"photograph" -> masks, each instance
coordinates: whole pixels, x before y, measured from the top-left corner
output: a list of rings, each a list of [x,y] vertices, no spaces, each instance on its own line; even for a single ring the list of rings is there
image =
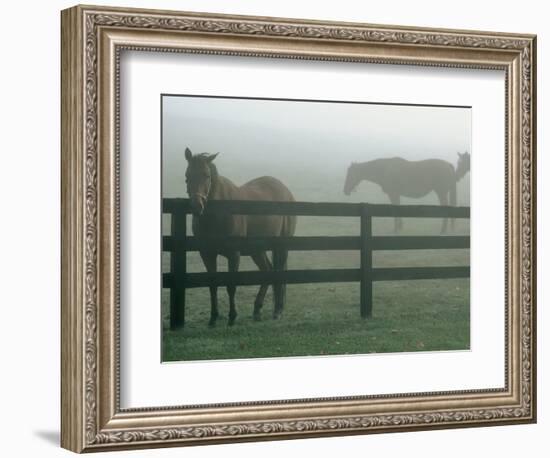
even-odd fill
[[[341,355],[400,352],[469,350],[470,346],[470,273],[469,232],[471,129],[471,107],[388,103],[254,98],[176,94],[161,95],[162,138],[162,277],[162,362],[179,361]],[[408,205],[410,217],[377,216]],[[361,215],[366,207],[370,236],[364,232]],[[447,207],[457,207],[465,217],[456,218],[457,213],[444,214]],[[250,213],[239,214],[245,204]],[[365,269],[365,254],[370,265]]]

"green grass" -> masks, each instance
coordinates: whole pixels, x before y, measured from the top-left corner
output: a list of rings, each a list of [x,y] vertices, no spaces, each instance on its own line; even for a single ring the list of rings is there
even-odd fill
[[[282,319],[271,320],[272,302],[265,302],[262,322],[256,322],[251,319],[254,288],[242,287],[238,293],[239,315],[234,326],[228,327],[226,317],[219,318],[216,328],[208,328],[209,307],[199,300],[199,289],[189,293],[186,328],[176,331],[167,330],[167,314],[165,310],[165,326],[163,338],[163,361],[170,361],[318,355],[451,350],[469,349],[469,279],[431,280],[376,283],[374,287],[374,316],[370,319],[361,319],[359,315],[359,287],[354,284],[288,285],[288,300]],[[220,311],[225,315],[228,309],[225,291],[220,289]]]

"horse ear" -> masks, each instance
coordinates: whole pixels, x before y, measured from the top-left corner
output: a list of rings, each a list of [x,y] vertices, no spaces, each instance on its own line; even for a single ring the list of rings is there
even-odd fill
[[[219,155],[219,151],[218,153],[210,155],[209,157],[208,155],[207,161],[211,163],[212,162],[213,162],[215,158]]]
[[[185,159],[186,157],[187,161],[189,161],[191,160],[193,156],[191,151],[190,149],[186,147],[185,152]]]
[[[462,156],[463,155],[459,152],[457,152],[457,154],[459,157],[460,159]]]

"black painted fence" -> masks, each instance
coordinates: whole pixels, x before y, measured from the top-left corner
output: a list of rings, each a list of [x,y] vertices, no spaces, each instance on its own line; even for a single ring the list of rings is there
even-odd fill
[[[379,250],[453,249],[470,248],[470,236],[372,236],[372,217],[459,218],[470,218],[470,207],[419,206],[405,205],[398,206],[361,203],[330,203],[243,201],[209,201],[207,213],[226,214],[259,214],[312,216],[357,217],[361,220],[359,236],[307,236],[285,237],[232,237],[201,239],[187,235],[186,218],[191,212],[189,199],[163,199],[163,213],[171,214],[171,235],[162,237],[162,251],[171,252],[171,272],[163,274],[163,288],[170,288],[170,327],[175,328],[184,324],[185,312],[185,292],[188,288],[235,285],[258,285],[262,283],[281,283],[292,284],[338,282],[360,282],[360,312],[362,317],[372,316],[373,300],[372,287],[373,281],[395,280],[440,279],[470,277],[470,266],[446,267],[418,267],[372,268],[372,251]],[[360,269],[332,269],[294,270],[263,272],[257,271],[202,273],[187,273],[187,252],[198,251],[203,247],[211,248],[215,246],[234,248],[240,250],[262,249],[267,251],[288,250],[360,250]]]

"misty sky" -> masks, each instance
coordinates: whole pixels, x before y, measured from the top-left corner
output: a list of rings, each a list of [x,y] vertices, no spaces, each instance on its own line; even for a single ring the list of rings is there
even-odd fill
[[[219,172],[239,185],[257,176],[272,175],[302,190],[302,198],[308,198],[307,183],[309,179],[337,188],[340,196],[346,169],[352,161],[360,162],[382,157],[398,156],[411,160],[438,158],[456,164],[457,152],[471,152],[471,109],[465,108],[314,102],[163,96],[163,196],[185,196],[184,174],[186,165],[184,151],[187,146],[195,153],[221,153],[216,160]]]

